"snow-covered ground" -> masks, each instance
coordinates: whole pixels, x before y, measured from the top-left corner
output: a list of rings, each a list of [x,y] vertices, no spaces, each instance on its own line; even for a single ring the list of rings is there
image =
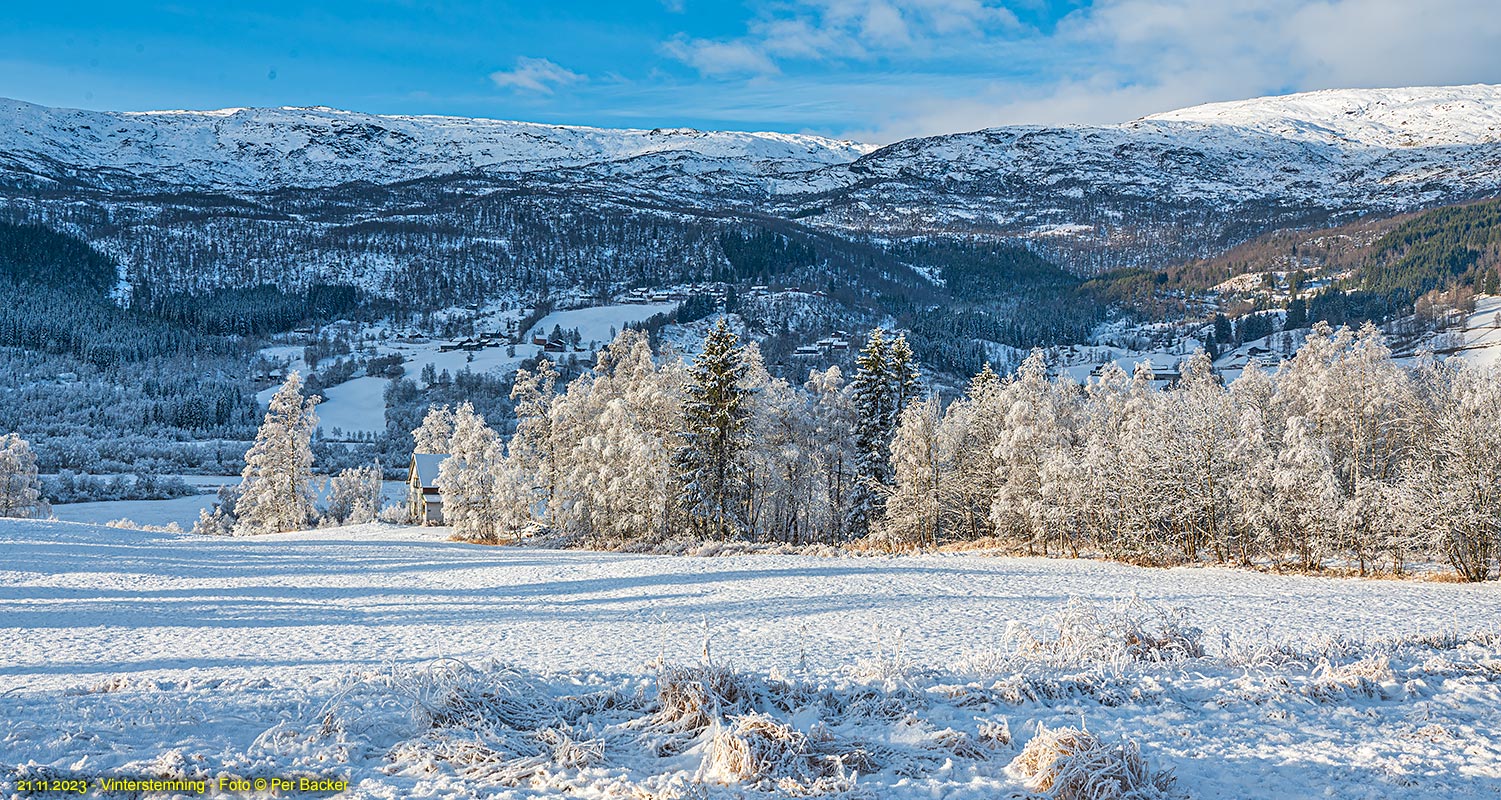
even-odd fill
[[[1493,296],[1482,296],[1477,299],[1475,311],[1466,318],[1459,328],[1466,349],[1460,351],[1457,355],[1473,365],[1484,366],[1501,363],[1501,297]]]
[[[581,360],[592,362],[594,349],[606,346],[623,327],[675,309],[677,302],[647,304],[619,304],[560,311],[549,314],[523,337],[523,343],[513,345],[497,344],[474,351],[454,350],[443,352],[446,338],[407,342],[387,338],[375,349],[378,355],[401,355],[406,376],[415,380],[429,364],[438,373],[456,374],[462,371],[507,375],[515,371],[522,361],[536,356],[544,349],[531,343],[532,333],[548,334],[556,325],[566,331],[577,329],[580,333]],[[320,427],[325,435],[337,439],[357,434],[380,434],[386,430],[384,391],[390,381],[380,377],[359,377],[322,390],[323,401],[317,407]],[[281,345],[261,350],[263,358],[288,362],[288,367],[306,372],[301,347]],[[483,310],[475,326],[482,330],[497,330],[519,313],[516,309],[499,310]],[[257,393],[257,401],[265,407],[279,386],[271,386]],[[351,328],[356,336],[384,331],[382,325],[365,328]]]
[[[210,509],[217,500],[217,494],[211,491],[205,494],[162,500],[122,500],[59,504],[53,506],[53,515],[60,521],[99,524],[125,519],[142,526],[164,527],[175,522],[185,530],[189,530],[198,519],[201,510]],[[407,487],[403,481],[383,481],[384,505],[401,504],[406,499]],[[238,484],[240,476],[185,476],[189,482],[207,488]]]
[[[322,393],[323,400],[317,407],[319,425],[326,434],[336,439],[355,433],[382,433],[386,430],[384,392],[389,383],[388,379],[368,376],[358,378],[324,389]],[[269,395],[263,399],[269,401]]]
[[[127,519],[139,525],[165,526],[175,522],[188,530],[199,517],[201,510],[211,508],[217,498],[216,494],[209,493],[162,500],[122,500],[58,504],[53,507],[53,515],[59,520],[71,522],[102,524],[122,519]]]
[[[443,530],[369,526],[243,539],[218,539],[6,519],[0,529],[0,795],[7,768],[218,775],[310,771],[348,776],[356,797],[735,797],[780,775],[801,782],[752,796],[784,796],[810,788],[841,797],[989,798],[1023,790],[1019,772],[1005,769],[1037,728],[1083,724],[1106,740],[1136,740],[1153,769],[1174,769],[1182,795],[1207,798],[1366,797],[1488,797],[1501,792],[1501,586],[1293,577],[1214,568],[1146,569],[1111,563],[950,555],[894,558],[767,556],[689,558],[470,546],[443,541]],[[695,723],[669,713],[681,690],[710,707]],[[776,774],[729,767],[746,748],[772,761]],[[1124,613],[1109,607],[1134,595],[1146,604]],[[1155,613],[1184,607],[1178,624]]]
[[[609,344],[617,333],[628,324],[643,321],[655,315],[674,311],[679,303],[673,302],[609,305],[553,312],[542,319],[527,335],[528,342],[532,334],[549,334],[555,326],[567,331],[575,328],[580,332],[581,345],[588,349],[592,342],[599,348]]]

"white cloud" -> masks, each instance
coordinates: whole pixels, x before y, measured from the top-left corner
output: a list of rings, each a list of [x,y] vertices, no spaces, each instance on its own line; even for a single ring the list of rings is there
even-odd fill
[[[857,61],[929,53],[962,39],[979,42],[988,32],[1016,29],[1019,25],[1015,16],[1002,5],[982,0],[795,0],[765,7],[749,24],[745,36],[719,40],[677,39],[669,43],[665,51],[707,76],[735,74],[767,74],[776,71],[776,61],[784,59]]]
[[[518,57],[514,70],[492,72],[489,77],[499,87],[549,94],[553,93],[555,87],[584,81],[585,76],[571,71],[545,58]]]
[[[763,52],[743,42],[680,38],[664,43],[664,52],[692,67],[702,75],[712,77],[744,75],[769,75],[778,72],[776,64]]]
[[[824,103],[849,111],[844,124],[797,117],[794,121],[876,141],[1002,125],[1115,122],[1200,103],[1323,88],[1501,82],[1501,19],[1492,0],[1101,0],[1070,14],[1046,33],[1026,28],[1004,6],[980,0],[766,0],[741,36],[718,40],[676,39],[663,49],[708,78],[754,77],[769,84],[756,90],[787,88],[789,115]],[[709,91],[724,92],[732,87],[717,82]]]

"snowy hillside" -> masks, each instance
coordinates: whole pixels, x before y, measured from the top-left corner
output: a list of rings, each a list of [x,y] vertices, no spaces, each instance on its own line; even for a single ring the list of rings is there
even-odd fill
[[[1323,144],[1393,149],[1491,144],[1501,142],[1501,86],[1475,85],[1468,86],[1357,90],[1329,90],[1204,105],[1147,116],[1135,124],[1145,126],[1156,122],[1184,123],[1241,128],[1293,140]]]
[[[799,208],[817,204],[816,220],[835,227],[911,232],[960,226],[1032,240],[1082,273],[1091,257],[1106,259],[1102,266],[1161,261],[1214,252],[1226,230],[1271,229],[1326,220],[1332,212],[1407,209],[1493,193],[1501,189],[1501,86],[1326,91],[1195,107],[1117,125],[1048,127],[1016,126],[899,142],[848,165],[825,168],[806,187],[807,197],[782,184]],[[1136,255],[1159,254],[1155,261],[1131,260]]]
[[[15,100],[0,99],[0,164],[57,178],[99,169],[168,184],[254,191],[267,188],[327,186],[355,181],[383,184],[456,173],[479,172],[507,175],[616,163],[624,173],[641,173],[667,168],[693,173],[729,170],[752,176],[805,171],[822,165],[846,162],[875,148],[855,143],[794,134],[705,132],[689,129],[619,130],[449,117],[380,116],[326,108],[227,109],[214,111],[104,112],[49,108]]]
[[[617,288],[703,279],[723,262],[714,230],[734,225],[814,229],[832,247],[849,238],[856,254],[867,237],[981,236],[1017,240],[1077,275],[1203,257],[1273,229],[1330,224],[1353,214],[1425,207],[1495,194],[1501,187],[1501,88],[1491,86],[1319,92],[1196,107],[1115,125],[1050,127],[1016,126],[903,141],[882,147],[801,135],[680,130],[613,130],[447,117],[379,116],[317,107],[126,113],[53,109],[13,100],[0,101],[0,216],[55,226],[83,236],[121,261],[128,279],[181,290],[220,285],[351,283],[383,292],[457,273],[500,291],[525,292],[543,272],[555,288],[605,278]],[[665,275],[663,264],[685,265],[686,274]],[[430,231],[419,247],[403,238]]]
[[[1444,798],[1484,796],[1501,778],[1496,658],[1497,586],[1288,577],[1222,569],[1153,570],[1108,563],[952,556],[893,559],[768,556],[682,558],[483,547],[443,542],[441,530],[370,526],[234,539],[124,531],[83,525],[0,520],[0,611],[0,795],[28,777],[145,773],[178,780],[307,772],[350,779],[353,797],[458,796],[533,797],[567,793],[591,797],[744,797],[745,790],[881,798],[1003,797],[1031,786],[1023,754],[1046,728],[1083,726],[1107,743],[1136,742],[1151,769],[1176,772],[1173,797],[1282,798],[1298,796]]]

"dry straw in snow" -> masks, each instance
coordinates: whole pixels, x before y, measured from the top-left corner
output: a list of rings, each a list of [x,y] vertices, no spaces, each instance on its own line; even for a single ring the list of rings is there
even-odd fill
[[[1153,800],[1172,797],[1173,776],[1170,771],[1152,772],[1134,742],[1126,741],[1116,745],[1106,744],[1086,730],[1066,727],[1051,729],[1039,724],[1035,735],[1007,768],[1030,788],[1053,800]]]

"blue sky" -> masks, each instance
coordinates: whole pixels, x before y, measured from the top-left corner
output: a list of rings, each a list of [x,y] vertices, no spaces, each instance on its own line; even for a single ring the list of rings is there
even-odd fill
[[[19,0],[0,9],[0,95],[56,106],[124,110],[282,105],[325,105],[379,113],[451,114],[618,127],[675,126],[813,132],[879,142],[994,125],[1114,122],[1197,103],[1320,88],[1501,82],[1501,14],[1491,0],[1009,0],[623,0],[619,2],[483,2],[479,0],[421,0],[92,2]]]

